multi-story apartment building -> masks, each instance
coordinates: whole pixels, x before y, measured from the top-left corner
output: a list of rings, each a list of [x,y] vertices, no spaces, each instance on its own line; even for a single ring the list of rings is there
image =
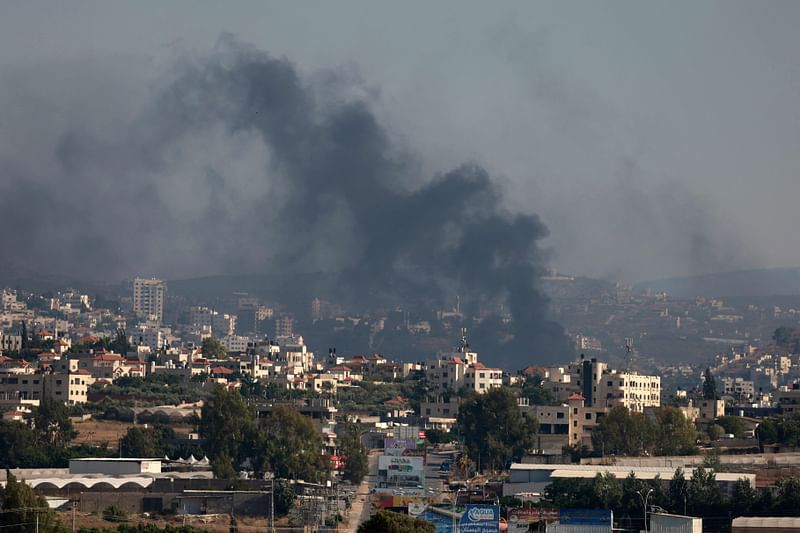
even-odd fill
[[[18,351],[22,349],[22,339],[21,335],[5,334],[0,331],[0,353],[7,352]]]
[[[279,338],[280,344],[280,350],[277,355],[277,360],[285,365],[290,373],[295,374],[301,374],[315,370],[315,364],[314,353],[309,351],[301,335],[288,337]]]
[[[783,413],[791,415],[800,412],[800,384],[796,383],[790,388],[781,387],[785,390],[779,390],[774,393],[775,399],[777,404]]]
[[[275,319],[274,324],[274,338],[288,337],[292,337],[294,333],[293,334],[293,330],[294,320],[290,317],[286,315],[283,315]]]
[[[542,386],[552,392],[560,402],[566,401],[575,394],[581,394],[587,406],[610,408],[620,405],[641,413],[646,407],[659,407],[661,390],[660,377],[640,374],[635,372],[622,371],[609,369],[607,364],[593,358],[572,363],[565,368],[549,368]]]
[[[243,353],[247,351],[248,345],[252,343],[252,339],[250,337],[238,335],[228,335],[221,338],[220,341],[228,352],[238,352]]]
[[[503,385],[503,373],[501,369],[497,368],[489,368],[478,361],[473,364],[468,366],[464,374],[464,379],[463,384],[469,389],[479,393],[483,393],[493,388],[500,387]]]
[[[201,328],[209,327],[216,338],[234,335],[236,329],[237,319],[236,315],[221,313],[207,307],[194,306],[190,308],[189,317],[190,325]]]
[[[23,361],[16,364],[10,364],[0,369],[0,401],[7,402],[39,402],[44,399],[48,398],[70,404],[86,403],[87,399],[88,388],[96,380],[87,370],[61,371],[37,369]]]
[[[741,377],[724,377],[722,380],[724,394],[737,397],[752,398],[755,394],[755,386],[752,380],[746,380]]]
[[[607,407],[587,406],[584,397],[579,393],[573,393],[564,404],[556,406],[529,406],[526,398],[519,398],[519,405],[521,410],[531,416],[536,417],[539,422],[536,447],[539,453],[551,455],[560,455],[564,446],[577,447],[592,447],[592,432],[596,426],[599,418],[607,412]]]
[[[642,375],[634,372],[611,371],[603,375],[599,389],[600,393],[599,398],[595,400],[594,405],[603,405],[608,407],[623,406],[633,411],[640,412],[649,407],[657,407],[661,405],[660,396],[661,388],[659,376]]]
[[[152,278],[148,279],[138,278],[133,281],[133,311],[138,317],[154,321],[159,323],[163,321],[164,311],[164,304],[166,289],[166,283],[162,280]]]

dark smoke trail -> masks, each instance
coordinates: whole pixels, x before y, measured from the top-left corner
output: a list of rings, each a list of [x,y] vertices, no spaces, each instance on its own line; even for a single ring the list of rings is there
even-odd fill
[[[411,188],[410,169],[364,101],[339,95],[333,87],[308,85],[291,63],[229,41],[212,58],[180,67],[177,76],[122,136],[103,141],[75,132],[63,136],[58,148],[59,176],[66,188],[60,197],[38,191],[45,204],[108,205],[110,217],[106,223],[80,211],[57,232],[67,247],[63,270],[106,261],[119,273],[149,267],[155,272],[187,272],[186,262],[202,265],[201,272],[333,272],[338,295],[366,304],[443,299],[458,293],[483,302],[505,302],[512,316],[512,340],[497,347],[486,359],[512,367],[531,359],[562,359],[572,351],[561,327],[547,318],[547,300],[535,285],[545,263],[538,242],[548,231],[536,215],[511,214],[504,209],[500,192],[485,170],[471,163],[436,177],[422,187]],[[214,150],[219,138],[232,145],[228,160],[193,163],[196,151]],[[225,164],[254,150],[264,154],[235,180]],[[9,186],[0,207],[37,205],[25,190]],[[176,211],[186,183],[195,201],[183,217]],[[48,227],[35,225],[31,231],[46,235]],[[31,240],[30,258],[42,256]],[[10,242],[5,229],[0,242]],[[252,175],[265,177],[252,184]]]

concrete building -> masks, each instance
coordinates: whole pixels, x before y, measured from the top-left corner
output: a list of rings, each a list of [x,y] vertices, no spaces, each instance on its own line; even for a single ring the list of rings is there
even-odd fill
[[[545,487],[557,479],[574,478],[590,480],[595,478],[597,474],[612,474],[619,480],[625,479],[633,469],[629,466],[573,464],[539,464],[513,463],[510,468],[509,480],[503,485],[503,494],[509,496],[523,493],[532,494],[537,498],[544,494]],[[716,472],[716,482],[724,493],[730,495],[739,480],[744,479],[750,482],[751,486],[755,486],[756,473],[732,472]],[[670,466],[649,467],[641,466],[635,468],[636,478],[640,480],[652,480],[659,478],[666,487],[675,473],[675,468]],[[695,469],[687,466],[684,470],[685,479],[690,482]]]
[[[189,312],[189,321],[191,326],[198,328],[209,328],[213,335],[218,338],[234,335],[236,330],[237,320],[237,316],[218,312],[210,308],[203,306],[192,306]]]
[[[274,338],[287,337],[293,337],[293,330],[294,320],[290,317],[286,315],[282,315],[274,320]]]
[[[119,476],[141,474],[161,474],[162,460],[155,458],[80,458],[69,460],[69,474],[94,474]]]
[[[585,359],[572,363],[566,367],[556,367],[548,369],[545,379],[542,383],[543,387],[551,392],[560,401],[565,402],[575,394],[580,394],[584,399],[586,405],[590,407],[608,407],[623,406],[633,411],[642,412],[648,407],[658,407],[660,403],[661,385],[659,376],[644,375],[634,372],[622,371],[609,369],[607,364],[593,359]]]
[[[479,393],[484,393],[494,388],[503,386],[503,373],[501,369],[497,368],[489,368],[478,361],[473,364],[468,366],[464,373],[463,385],[469,389]]]
[[[800,517],[738,517],[732,520],[732,533],[800,533]]]
[[[315,368],[314,352],[309,351],[302,336],[291,336],[277,339],[280,349],[277,355],[277,360],[285,365],[292,374],[300,374],[311,371]]]
[[[250,337],[238,335],[226,335],[220,339],[227,352],[238,352],[243,353],[247,351],[248,345],[253,341]]]
[[[662,513],[653,513],[649,515],[649,531],[652,533],[702,533],[703,520],[700,518]]]
[[[574,393],[567,402],[559,406],[528,406],[526,398],[519,398],[519,405],[522,412],[538,419],[539,423],[536,448],[539,453],[546,455],[561,455],[564,446],[592,448],[592,432],[596,426],[599,418],[607,412],[607,407],[587,406],[582,395]]]
[[[744,379],[740,377],[724,377],[722,380],[724,394],[737,397],[752,398],[755,394],[755,387],[753,381]]]
[[[159,323],[163,321],[164,311],[164,305],[166,290],[166,283],[162,280],[152,278],[148,279],[140,278],[136,278],[133,283],[133,311],[139,317],[149,320],[153,320]]]
[[[791,415],[800,411],[800,384],[794,383],[791,389],[785,390],[779,390],[774,393],[775,400],[781,410],[782,413]]]
[[[633,411],[643,412],[645,408],[660,406],[661,385],[659,376],[641,375],[637,373],[612,371],[603,375],[600,384],[600,396],[594,404],[604,403],[608,407],[623,406]]]
[[[18,351],[22,349],[22,339],[21,335],[8,334],[0,333],[0,353],[5,352],[13,352]]]

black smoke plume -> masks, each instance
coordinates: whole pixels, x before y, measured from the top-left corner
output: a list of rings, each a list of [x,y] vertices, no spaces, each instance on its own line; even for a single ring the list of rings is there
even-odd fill
[[[420,184],[412,158],[395,147],[369,107],[370,96],[359,81],[336,75],[302,77],[293,64],[227,39],[210,57],[180,63],[140,111],[124,122],[101,126],[77,119],[54,138],[52,152],[37,153],[35,164],[4,153],[0,165],[0,211],[8,222],[0,227],[0,246],[36,272],[109,279],[143,274],[176,277],[228,273],[328,273],[333,297],[367,306],[409,301],[442,303],[458,294],[473,304],[472,310],[503,304],[512,318],[507,340],[485,355],[491,362],[516,367],[521,362],[563,359],[572,351],[561,327],[547,318],[547,298],[536,288],[546,260],[538,244],[548,230],[536,215],[509,213],[503,206],[501,191],[482,167],[469,163]]]

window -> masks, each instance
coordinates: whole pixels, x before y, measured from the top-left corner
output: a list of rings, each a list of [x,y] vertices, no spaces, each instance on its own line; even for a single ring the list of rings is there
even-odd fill
[[[589,412],[585,413],[585,419],[587,420],[591,420],[592,418],[592,417],[591,413],[587,413]]]
[[[485,373],[479,373],[479,378],[485,378]]]
[[[608,388],[609,387],[613,386],[613,382],[612,381],[608,381],[607,384]]]
[[[575,420],[573,422],[573,427],[577,427],[578,426],[578,422],[579,421]]]
[[[556,414],[556,418],[559,419],[563,419],[565,416],[566,415],[562,412],[557,412]]]
[[[578,408],[573,408],[573,414],[577,415],[578,413]]]

